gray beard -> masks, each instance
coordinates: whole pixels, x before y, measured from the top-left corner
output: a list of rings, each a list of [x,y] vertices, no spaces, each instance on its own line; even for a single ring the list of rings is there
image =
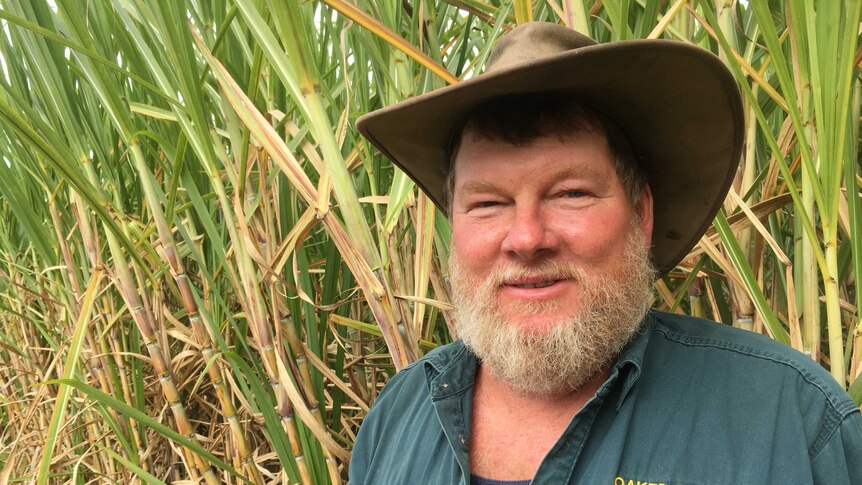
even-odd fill
[[[454,254],[450,258],[450,280],[458,335],[495,377],[505,382],[515,391],[529,395],[550,395],[567,393],[578,389],[609,366],[638,330],[653,298],[652,285],[656,275],[640,232],[634,224],[630,230],[622,260],[591,274],[578,267],[560,262],[546,261],[527,267],[511,266],[499,269],[483,282],[464,274]],[[507,320],[498,304],[497,295],[501,282],[508,278],[539,274],[548,279],[573,278],[582,290],[581,307],[574,313],[539,330],[525,330]],[[543,302],[518,306],[523,313],[547,311],[565,303]]]

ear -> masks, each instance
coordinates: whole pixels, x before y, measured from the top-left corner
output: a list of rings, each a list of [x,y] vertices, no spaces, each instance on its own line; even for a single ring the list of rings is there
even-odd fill
[[[646,184],[635,206],[634,210],[640,214],[640,226],[644,236],[645,242],[649,248],[651,245],[654,219],[653,212],[653,196],[649,184]]]

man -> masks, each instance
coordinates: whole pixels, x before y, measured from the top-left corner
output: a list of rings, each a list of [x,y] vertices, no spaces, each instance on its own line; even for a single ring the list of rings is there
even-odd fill
[[[740,101],[734,82],[717,58],[693,46],[663,41],[639,41],[599,45],[560,25],[533,23],[516,28],[499,42],[483,75],[371,114],[359,121],[360,131],[407,172],[440,206],[446,206],[452,222],[451,287],[460,341],[433,351],[395,376],[383,390],[358,434],[350,467],[351,483],[541,484],[862,483],[862,419],[857,406],[824,370],[803,356],[762,336],[691,318],[648,311],[653,280],[676,265],[704,233],[725,196],[740,157],[743,128]]]

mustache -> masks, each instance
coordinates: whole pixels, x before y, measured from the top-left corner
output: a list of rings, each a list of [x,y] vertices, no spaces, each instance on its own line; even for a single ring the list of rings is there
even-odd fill
[[[530,280],[573,280],[577,282],[585,280],[587,276],[586,272],[578,265],[561,261],[547,260],[528,266],[516,263],[511,263],[497,268],[487,277],[486,284],[496,287],[515,282]]]

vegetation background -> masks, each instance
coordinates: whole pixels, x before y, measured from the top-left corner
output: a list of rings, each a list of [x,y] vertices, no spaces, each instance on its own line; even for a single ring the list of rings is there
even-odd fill
[[[693,43],[719,54],[735,75],[744,98],[748,139],[738,178],[711,230],[678,268],[656,284],[656,308],[706,317],[768,335],[811,355],[862,403],[858,278],[862,275],[862,211],[859,198],[860,0],[401,0],[89,0],[0,0],[0,483],[169,483],[340,483],[346,476],[351,446],[364,414],[389,376],[430,349],[452,339],[446,292],[449,224],[407,178],[359,137],[353,124],[360,114],[477,74],[499,35],[530,19],[561,22],[602,42],[645,37]]]

